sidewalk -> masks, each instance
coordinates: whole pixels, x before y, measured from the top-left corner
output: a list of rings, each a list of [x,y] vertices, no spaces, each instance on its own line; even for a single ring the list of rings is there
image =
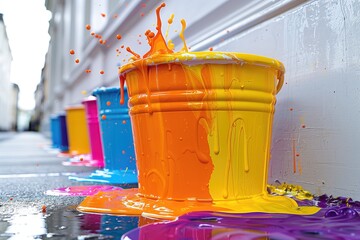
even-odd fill
[[[95,168],[63,166],[61,162],[67,159],[58,157],[57,154],[50,146],[51,142],[39,133],[31,132],[13,133],[12,134],[0,133],[0,220],[7,215],[16,213],[21,209],[31,207],[36,211],[40,211],[45,204],[48,210],[54,210],[71,205],[76,205],[84,198],[78,197],[70,197],[48,196],[44,194],[45,191],[61,187],[80,185],[90,185],[68,180],[68,176],[83,173],[89,173],[94,172]]]

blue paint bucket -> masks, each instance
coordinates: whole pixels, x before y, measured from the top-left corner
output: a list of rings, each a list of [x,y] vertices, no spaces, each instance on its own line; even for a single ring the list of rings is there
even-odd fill
[[[60,139],[59,148],[61,152],[67,152],[69,149],[68,138],[67,133],[66,116],[65,114],[61,114],[58,116],[59,120],[60,130],[59,135],[60,133]]]
[[[52,115],[50,118],[50,128],[51,132],[52,148],[59,148],[60,144],[60,123],[58,115]]]
[[[127,94],[125,91],[125,100],[126,104],[122,105],[120,103],[120,91],[119,87],[114,87],[108,88],[102,87],[94,90],[93,94],[97,99],[97,103],[98,107],[101,137],[103,145],[104,163],[104,169],[96,171],[87,177],[78,177],[72,176],[68,178],[73,180],[99,182],[121,184],[130,184],[138,182],[136,165],[132,131],[127,102]]]

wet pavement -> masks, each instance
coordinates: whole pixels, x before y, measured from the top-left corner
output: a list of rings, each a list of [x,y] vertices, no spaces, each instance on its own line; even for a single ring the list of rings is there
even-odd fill
[[[100,185],[95,183],[71,181],[68,176],[90,174],[97,168],[73,166],[63,166],[62,162],[67,158],[57,156],[57,151],[50,148],[50,140],[38,133],[30,132],[21,133],[0,133],[0,239],[120,239],[122,234],[138,226],[139,218],[135,217],[122,217],[80,213],[75,208],[85,197],[71,196],[52,196],[44,194],[48,190],[69,186]]]

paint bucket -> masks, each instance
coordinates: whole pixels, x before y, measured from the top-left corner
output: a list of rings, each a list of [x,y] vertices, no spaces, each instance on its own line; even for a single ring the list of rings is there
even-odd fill
[[[59,146],[60,152],[64,153],[68,152],[69,148],[67,132],[66,119],[66,115],[64,114],[59,114],[58,119],[59,117],[60,129],[60,144]]]
[[[317,208],[299,208],[294,200],[286,197],[269,196],[266,190],[273,118],[277,93],[283,85],[284,65],[277,60],[255,55],[235,53],[209,52],[193,53],[162,54],[125,65],[120,70],[121,84],[125,78],[128,89],[130,113],[133,130],[139,178],[139,188],[97,195],[85,199],[78,208],[81,211],[93,211],[116,214],[141,214],[145,216],[159,218],[173,218],[191,211],[254,212],[265,212],[307,214],[317,212]]]
[[[104,161],[100,131],[99,119],[98,112],[97,102],[96,97],[92,96],[89,96],[89,97],[82,101],[82,102],[85,107],[86,114],[90,140],[91,151],[91,155],[93,163],[95,163],[91,166],[104,167]]]
[[[96,171],[87,177],[79,177],[71,176],[70,179],[81,181],[86,181],[110,183],[125,184],[133,184],[137,183],[137,176],[135,156],[130,118],[128,112],[128,105],[120,105],[120,89],[117,87],[112,87],[108,88],[102,87],[94,90],[93,94],[97,99],[100,125],[101,137],[103,145],[104,161],[104,169]]]
[[[71,166],[83,166],[96,167],[100,168],[104,167],[104,162],[102,146],[100,134],[100,129],[99,124],[97,104],[96,98],[94,96],[90,96],[81,101],[85,108],[85,112],[88,132],[90,143],[90,154],[83,155],[79,155],[69,159],[68,161],[64,161],[62,165]]]
[[[60,125],[58,115],[52,115],[50,118],[50,123],[51,137],[52,143],[51,147],[54,148],[59,148],[60,144]]]
[[[65,109],[66,113],[66,117],[67,133],[69,145],[69,154],[72,156],[84,154],[89,154],[90,152],[89,140],[87,127],[85,115],[85,111],[84,106],[80,105],[75,106],[70,106]]]

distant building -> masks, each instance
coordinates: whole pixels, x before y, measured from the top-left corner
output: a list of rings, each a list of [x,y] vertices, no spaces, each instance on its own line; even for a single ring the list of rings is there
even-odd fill
[[[41,127],[40,123],[43,116],[45,104],[46,91],[45,86],[46,88],[46,81],[44,72],[46,68],[46,63],[44,67],[42,70],[42,75],[40,83],[38,84],[34,93],[35,101],[35,107],[32,113],[29,125],[29,130],[34,131],[41,131],[40,127]]]
[[[17,84],[13,83],[12,84],[12,98],[11,102],[12,104],[10,108],[11,110],[11,128],[13,131],[17,131],[18,129],[18,114],[19,116],[18,104],[19,88]]]
[[[13,129],[13,122],[12,107],[14,103],[12,102],[13,98],[12,99],[13,88],[12,84],[10,80],[10,74],[12,58],[11,52],[9,44],[5,25],[3,19],[3,14],[0,13],[0,87],[1,91],[0,98],[0,131],[8,131]]]

